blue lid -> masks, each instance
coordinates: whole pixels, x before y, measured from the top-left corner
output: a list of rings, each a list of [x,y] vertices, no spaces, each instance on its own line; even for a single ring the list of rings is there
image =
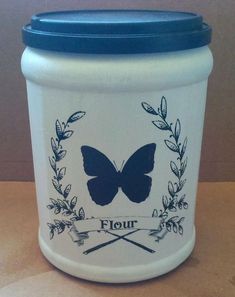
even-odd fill
[[[183,50],[201,47],[210,43],[211,39],[211,28],[203,22],[202,16],[193,13],[170,11],[136,10],[83,10],[79,11],[69,11],[51,12],[34,15],[31,19],[31,24],[24,26],[22,31],[23,41],[26,45],[35,48],[54,51],[67,52],[99,54],[123,54],[165,52]]]

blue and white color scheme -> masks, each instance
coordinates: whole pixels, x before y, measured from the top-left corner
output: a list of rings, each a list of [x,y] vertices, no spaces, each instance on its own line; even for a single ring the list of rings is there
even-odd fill
[[[119,10],[115,20],[113,12],[105,19],[116,30],[114,35],[102,22],[97,28],[90,23],[91,16],[76,23],[75,28],[69,20],[56,24],[42,16],[33,20],[34,31],[29,25],[25,29],[24,42],[31,42],[22,55],[22,70],[26,78],[39,217],[39,244],[44,255],[54,265],[64,271],[78,277],[101,282],[132,282],[151,278],[166,273],[179,265],[190,255],[195,243],[194,216],[208,76],[211,72],[213,61],[208,45],[210,38],[210,27],[202,25],[202,17],[193,14],[169,13],[166,19],[163,13],[142,12],[144,20],[150,18],[149,23],[137,21],[136,17],[140,12],[133,12],[131,23],[125,19],[131,12],[122,14]],[[85,30],[81,35],[71,31],[67,46],[63,40],[67,37],[67,30]],[[135,39],[130,38],[139,27],[146,31],[142,34],[137,34]],[[122,35],[120,48],[113,45],[118,42],[117,34]],[[74,45],[74,37],[79,42],[87,38],[86,42]],[[50,28],[53,32],[45,35],[42,30]],[[42,48],[37,48],[38,39],[43,40]],[[157,42],[158,38],[164,42],[164,49]],[[177,38],[168,42],[167,35]],[[97,30],[100,32],[89,32],[85,35],[86,30]],[[89,47],[89,35],[94,48]],[[102,35],[101,39],[94,38],[95,34]],[[149,37],[142,44],[144,34]],[[59,16],[50,14],[54,21]],[[154,33],[148,34],[148,30],[158,30]],[[136,50],[131,53],[131,43]],[[180,26],[173,31],[176,22]],[[106,43],[107,37],[112,44]]]

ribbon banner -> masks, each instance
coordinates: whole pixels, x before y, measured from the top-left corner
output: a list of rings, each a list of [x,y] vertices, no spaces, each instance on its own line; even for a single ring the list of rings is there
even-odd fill
[[[69,234],[74,242],[75,242],[79,245],[83,245],[85,240],[89,238],[89,232],[98,232],[103,231],[110,235],[113,235],[115,238],[111,240],[101,243],[84,251],[83,254],[87,255],[90,253],[121,240],[123,240],[128,243],[136,246],[150,253],[154,253],[156,251],[140,243],[126,237],[141,230],[148,230],[146,231],[155,230],[160,230],[160,225],[161,219],[158,217],[149,217],[139,216],[125,217],[121,217],[110,217],[94,218],[86,219],[74,222],[73,227],[70,229]],[[127,230],[127,233],[120,235],[114,232],[120,230]]]
[[[144,230],[158,230],[161,219],[157,217],[143,217],[133,216],[131,217],[108,217],[96,218],[86,219],[74,222],[74,227],[76,228],[77,232],[81,233],[99,231],[104,231],[127,230],[131,230],[135,229]]]

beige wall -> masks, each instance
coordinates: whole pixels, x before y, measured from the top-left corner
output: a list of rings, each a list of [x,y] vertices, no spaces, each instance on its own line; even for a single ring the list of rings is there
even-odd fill
[[[32,180],[33,176],[29,129],[25,85],[20,69],[20,59],[23,48],[21,41],[21,27],[28,22],[32,14],[43,11],[67,9],[102,8],[136,8],[159,9],[172,9],[193,11],[203,14],[204,18],[213,28],[213,42],[211,46],[215,61],[214,71],[210,78],[208,96],[201,164],[200,179],[214,181],[235,180],[235,110],[234,106],[235,86],[234,80],[235,76],[235,40],[234,36],[235,20],[234,14],[235,10],[235,0],[166,0],[162,1],[144,0],[129,1],[119,0],[93,1],[53,0],[0,0],[0,138],[0,180]]]

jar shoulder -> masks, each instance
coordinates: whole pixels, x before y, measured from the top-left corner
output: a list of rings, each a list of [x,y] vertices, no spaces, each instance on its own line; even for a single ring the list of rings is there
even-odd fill
[[[61,88],[80,89],[88,89],[91,91],[98,91],[102,89],[113,92],[128,91],[132,89],[149,90],[170,88],[195,83],[207,79],[212,69],[213,63],[213,58],[209,48],[206,46],[196,49],[176,52],[149,54],[127,55],[89,55],[69,54],[39,50],[30,48],[26,48],[22,56],[21,65],[23,73],[27,79],[38,84]]]

